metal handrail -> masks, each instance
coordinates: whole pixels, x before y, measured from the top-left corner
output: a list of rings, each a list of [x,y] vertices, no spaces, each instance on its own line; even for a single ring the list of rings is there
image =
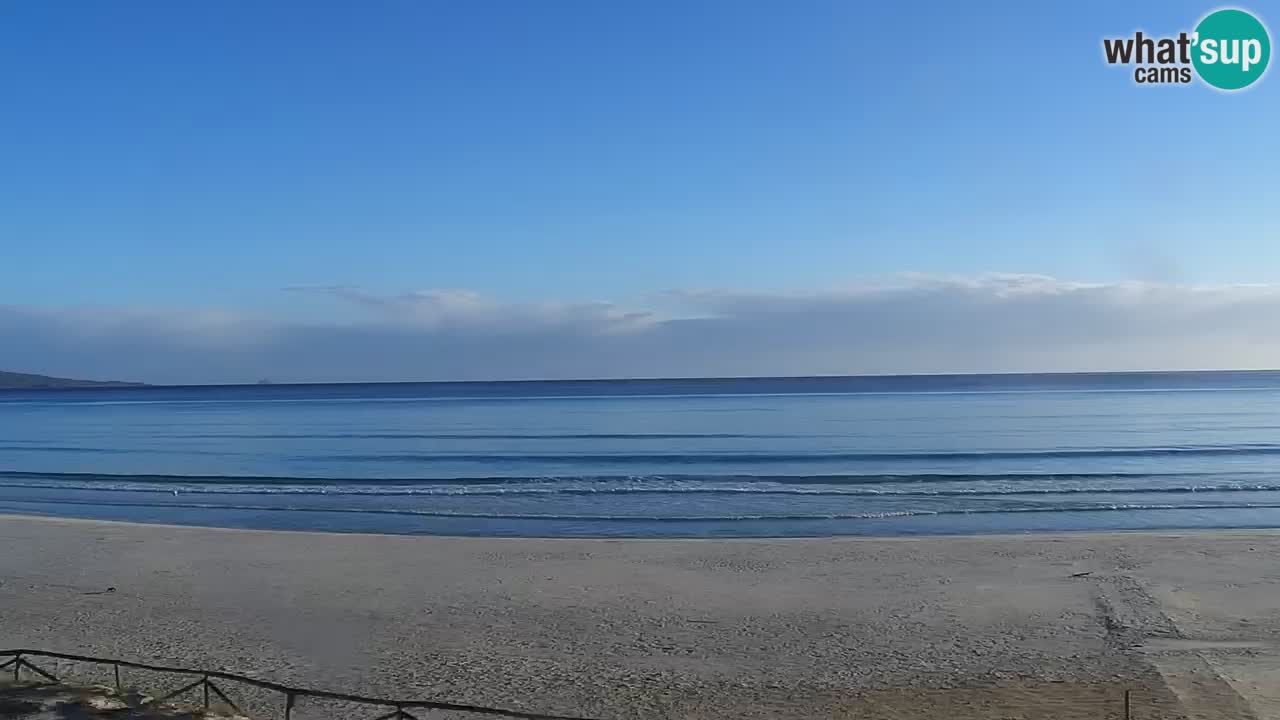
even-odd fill
[[[198,688],[203,688],[205,706],[209,706],[209,694],[211,690],[235,710],[235,704],[209,679],[214,678],[248,685],[280,693],[285,696],[285,719],[290,720],[296,699],[302,696],[343,701],[394,709],[391,713],[378,719],[414,719],[405,709],[447,710],[526,720],[592,720],[584,717],[548,714],[432,700],[416,699],[399,700],[364,696],[330,691],[299,688],[228,672],[174,667],[115,659],[29,649],[0,650],[0,657],[12,657],[9,661],[0,664],[0,670],[13,665],[14,681],[18,680],[21,669],[25,668],[53,682],[61,682],[54,675],[32,664],[25,656],[42,657],[113,666],[117,690],[121,689],[119,669],[123,667],[157,672],[201,676],[201,679],[152,702],[161,702]]]

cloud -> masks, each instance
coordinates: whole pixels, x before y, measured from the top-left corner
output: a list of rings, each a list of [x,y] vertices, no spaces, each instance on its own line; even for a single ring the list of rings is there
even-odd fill
[[[342,321],[308,323],[213,310],[80,308],[0,306],[0,362],[4,369],[81,377],[133,379],[161,383],[248,382],[265,377],[278,381],[432,380],[560,378],[1247,368],[1280,367],[1280,286],[1069,282],[1039,275],[908,276],[832,290],[790,294],[713,290],[659,292],[635,307],[608,302],[508,303],[468,291],[444,290],[384,295],[346,286],[290,288],[308,303],[339,303],[350,312]]]
[[[519,304],[501,303],[473,292],[464,290],[444,290],[422,291],[390,296],[376,295],[349,286],[289,287],[290,292],[301,292],[328,296],[359,307],[371,314],[369,319],[413,330],[447,331],[468,334],[545,332],[552,329],[576,328],[605,333],[643,326],[653,319],[648,312],[626,312],[611,303],[537,303]]]

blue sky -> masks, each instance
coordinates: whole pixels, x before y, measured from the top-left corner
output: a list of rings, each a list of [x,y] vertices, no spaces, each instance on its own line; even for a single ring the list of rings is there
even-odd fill
[[[0,303],[36,312],[54,308],[196,309],[313,322],[356,312],[333,294],[281,292],[292,286],[348,286],[384,298],[422,291],[465,290],[505,307],[598,301],[631,307],[666,291],[787,294],[833,291],[901,273],[964,277],[1011,273],[1049,276],[1065,282],[1280,283],[1279,135],[1280,87],[1272,73],[1249,91],[1225,95],[1200,86],[1136,87],[1127,70],[1102,63],[1101,37],[1189,30],[1213,5],[1187,2],[951,3],[760,2],[739,0],[611,2],[498,2],[9,3],[1,10],[0,235],[5,267]],[[27,364],[57,365],[66,358],[51,351]],[[1274,24],[1274,6],[1246,5]]]

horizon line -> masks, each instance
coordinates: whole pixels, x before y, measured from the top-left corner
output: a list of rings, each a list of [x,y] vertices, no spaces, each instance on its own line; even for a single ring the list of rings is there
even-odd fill
[[[1046,376],[1053,377],[1119,375],[1154,375],[1236,373],[1269,373],[1280,372],[1280,368],[1227,368],[1205,369],[1190,369],[1046,371],[895,373],[792,375],[688,376],[651,377],[627,377],[495,379],[491,380],[399,380],[281,381],[261,380],[253,382],[218,383],[153,383],[126,381],[88,381],[93,385],[54,387],[0,388],[0,391],[25,390],[95,390],[106,389],[240,387],[295,387],[353,385],[453,385],[641,382],[646,383],[705,381],[888,379],[931,378],[1016,377]],[[44,376],[59,380],[68,379]]]

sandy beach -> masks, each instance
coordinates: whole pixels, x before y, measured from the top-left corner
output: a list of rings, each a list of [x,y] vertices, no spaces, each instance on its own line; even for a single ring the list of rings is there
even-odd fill
[[[241,531],[4,516],[0,529],[0,645],[92,654],[241,672],[296,685],[386,696],[415,696],[603,718],[668,717],[1122,717],[1124,689],[1133,692],[1134,717],[1272,717],[1280,709],[1273,686],[1280,684],[1279,534],[1265,532],[1100,534],[884,539],[661,541],[484,539]]]

